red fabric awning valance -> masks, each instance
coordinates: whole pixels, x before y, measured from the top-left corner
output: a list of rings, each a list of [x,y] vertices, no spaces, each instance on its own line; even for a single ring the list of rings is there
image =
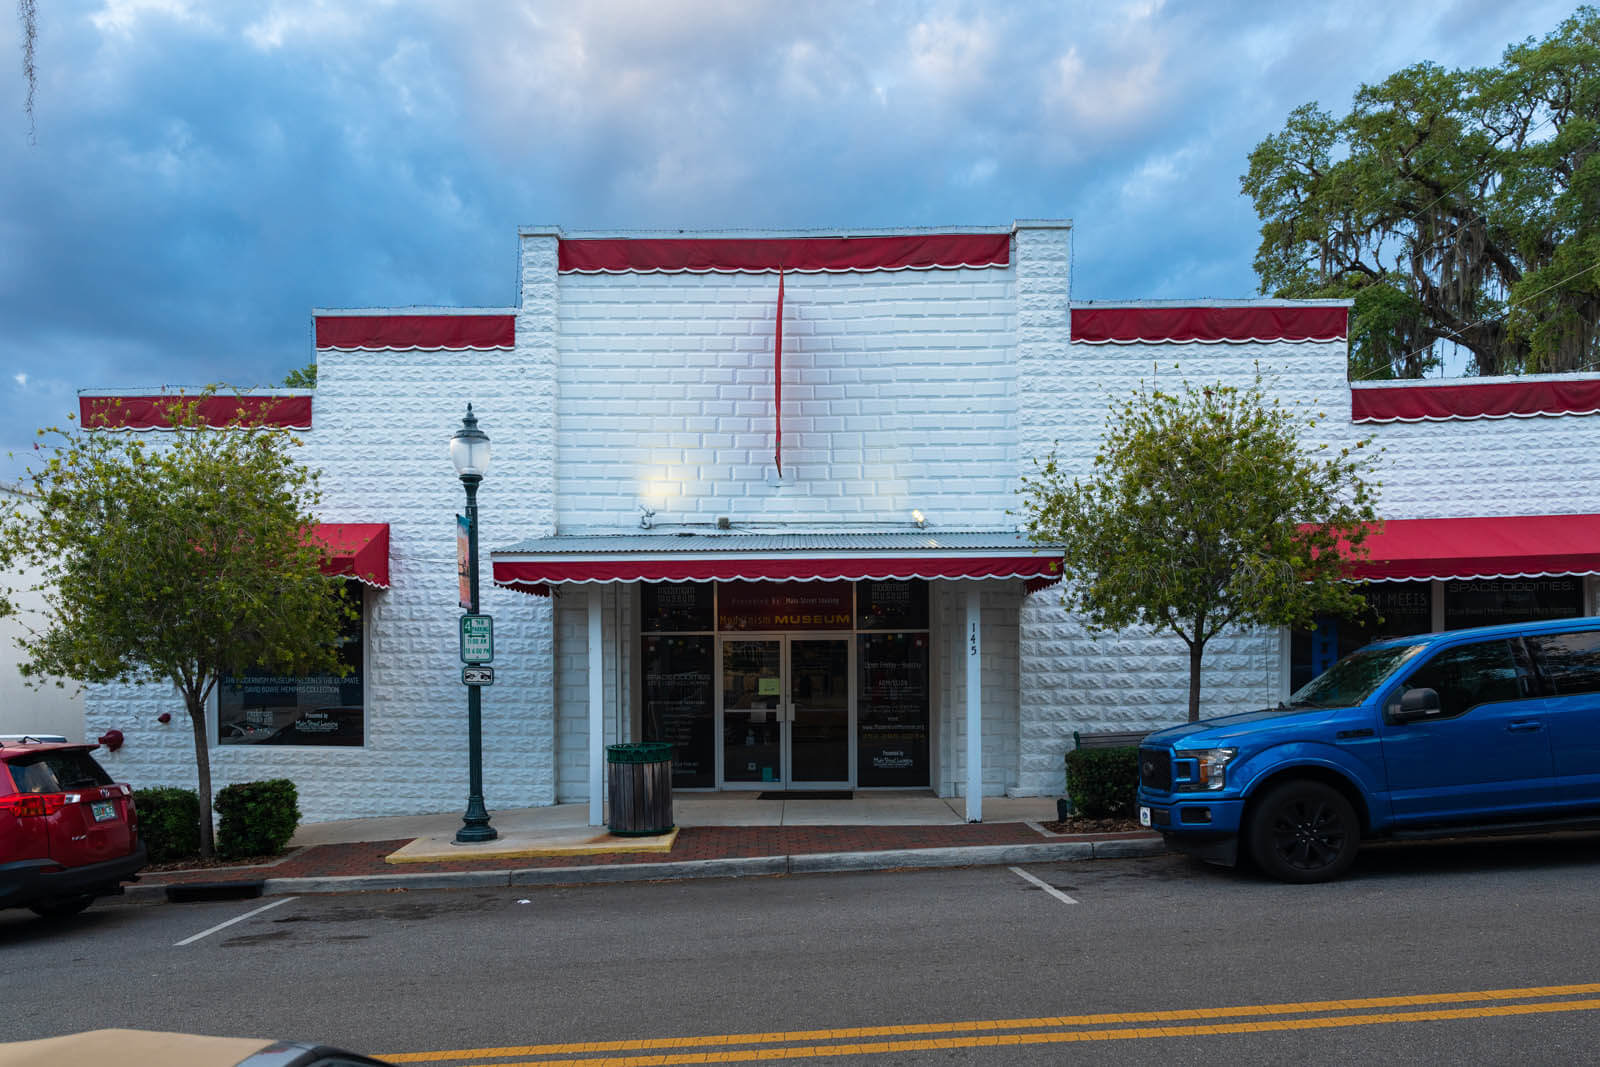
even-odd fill
[[[561,240],[558,251],[559,271],[583,273],[774,272],[830,272],[1003,267],[1009,264],[1010,233],[909,235],[848,238],[620,238]]]
[[[855,557],[759,557],[623,559],[551,559],[536,561],[493,560],[493,573],[495,584],[535,592],[548,583],[664,582],[758,580],[785,581],[953,579],[1059,578],[1060,556],[1034,555],[1030,556],[974,556],[906,558]]]
[[[1364,544],[1371,558],[1348,564],[1349,577],[1370,580],[1481,579],[1600,574],[1600,514],[1410,519],[1385,521],[1382,531],[1369,535]]]
[[[428,315],[318,315],[315,319],[316,347],[320,349],[423,349],[475,350],[512,348],[514,344],[515,316],[508,314],[432,314]]]
[[[324,546],[326,553],[322,567],[322,573],[332,576],[348,576],[379,588],[389,588],[389,525],[385,523],[319,523],[312,532],[313,537]]]
[[[1600,375],[1578,379],[1510,380],[1442,385],[1420,383],[1401,385],[1353,385],[1351,392],[1351,422],[1409,422],[1600,414]]]
[[[199,416],[207,427],[223,427],[241,421],[288,429],[310,429],[312,424],[312,396],[214,395],[203,397],[160,394],[140,396],[105,395],[79,395],[80,425],[87,429],[132,430],[171,430],[174,406],[197,402]]]
[[[1277,341],[1334,341],[1346,337],[1348,308],[1341,306],[1134,307],[1112,308],[1073,307],[1071,311],[1071,340],[1076,343],[1230,343]]]

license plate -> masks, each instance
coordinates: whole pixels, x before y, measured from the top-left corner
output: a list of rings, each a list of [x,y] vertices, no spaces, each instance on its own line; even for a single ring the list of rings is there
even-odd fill
[[[1150,808],[1142,805],[1139,809],[1138,818],[1141,826],[1148,827],[1152,826],[1151,812]]]
[[[91,809],[94,821],[99,822],[117,819],[117,815],[114,803],[110,801],[92,802]]]

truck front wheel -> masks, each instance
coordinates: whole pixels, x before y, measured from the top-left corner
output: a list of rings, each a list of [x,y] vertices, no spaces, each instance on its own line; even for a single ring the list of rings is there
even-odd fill
[[[1350,803],[1338,790],[1314,780],[1287,781],[1270,788],[1255,806],[1248,828],[1248,845],[1251,856],[1263,872],[1282,881],[1305,884],[1331,880],[1343,874],[1353,862],[1359,846],[1359,822]]]

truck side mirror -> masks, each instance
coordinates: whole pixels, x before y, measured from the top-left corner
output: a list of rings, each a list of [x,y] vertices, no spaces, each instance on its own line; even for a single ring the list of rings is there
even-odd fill
[[[1435,689],[1425,687],[1407,690],[1402,696],[1398,707],[1391,716],[1395,722],[1408,722],[1439,715],[1441,708],[1440,699]]]

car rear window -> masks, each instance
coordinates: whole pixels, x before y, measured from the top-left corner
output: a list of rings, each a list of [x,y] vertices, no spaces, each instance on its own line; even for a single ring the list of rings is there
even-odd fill
[[[27,754],[14,757],[6,764],[17,791],[23,793],[55,793],[77,788],[112,784],[112,779],[86,751],[57,750]]]

